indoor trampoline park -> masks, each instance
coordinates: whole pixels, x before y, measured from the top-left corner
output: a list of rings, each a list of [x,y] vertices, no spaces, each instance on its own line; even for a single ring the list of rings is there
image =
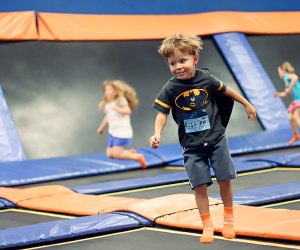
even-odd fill
[[[293,97],[275,98],[274,93],[284,91],[285,85],[278,75],[278,66],[287,60],[300,71],[300,2],[292,0],[277,2],[270,0],[237,1],[149,0],[45,0],[35,1],[1,0],[0,5],[0,215],[0,249],[73,249],[134,250],[173,249],[248,250],[300,249],[300,140],[290,141],[293,135],[288,108]],[[170,34],[193,33],[202,38],[203,46],[197,67],[208,69],[212,74],[246,98],[256,108],[257,120],[250,122],[242,105],[235,101],[226,130],[230,154],[238,177],[233,180],[234,224],[236,237],[232,239],[223,238],[222,233],[224,207],[213,167],[209,170],[214,183],[208,187],[209,207],[215,233],[212,244],[201,244],[199,240],[204,228],[199,215],[194,193],[190,186],[178,137],[177,126],[170,115],[162,135],[160,148],[154,149],[148,144],[153,132],[157,112],[152,106],[161,88],[171,76],[167,63],[157,51],[163,39]],[[108,133],[96,134],[104,115],[98,106],[104,92],[102,83],[108,79],[121,79],[131,84],[136,91],[140,103],[130,117],[133,129],[132,147],[139,154],[143,154],[147,167],[143,168],[139,161],[109,158],[106,153]]]

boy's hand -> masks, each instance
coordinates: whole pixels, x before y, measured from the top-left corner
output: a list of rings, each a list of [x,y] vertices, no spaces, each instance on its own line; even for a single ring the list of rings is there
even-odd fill
[[[150,146],[154,149],[158,148],[160,145],[160,136],[156,135],[154,135],[150,137],[149,140]]]
[[[252,120],[256,120],[257,119],[256,112],[255,108],[251,105],[249,105],[245,107],[248,117],[248,119]]]

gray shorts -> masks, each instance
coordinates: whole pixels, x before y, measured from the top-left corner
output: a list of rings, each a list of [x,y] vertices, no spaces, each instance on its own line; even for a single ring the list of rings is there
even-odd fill
[[[193,189],[197,186],[201,184],[207,184],[208,186],[212,184],[211,171],[211,166],[214,171],[216,178],[218,182],[223,180],[232,179],[237,177],[233,164],[230,152],[229,151],[227,137],[223,134],[214,140],[198,146],[197,148],[183,148],[184,164],[186,171],[188,175],[191,189]]]

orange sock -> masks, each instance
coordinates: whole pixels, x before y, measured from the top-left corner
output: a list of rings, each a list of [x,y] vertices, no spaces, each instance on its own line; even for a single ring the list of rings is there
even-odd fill
[[[213,235],[214,237],[214,230],[212,221],[210,217],[210,213],[205,213],[200,215],[203,225],[203,231],[202,235],[200,239],[200,242],[205,244],[210,243],[214,240]]]
[[[293,137],[292,138],[288,143],[290,145],[294,143],[300,139],[300,135],[297,133],[293,133]]]
[[[233,216],[233,207],[224,207],[224,222],[222,232],[223,237],[230,239],[232,239],[236,236],[234,231]]]
[[[145,169],[147,168],[146,162],[143,154],[138,154],[138,159],[137,160],[141,165],[142,168]]]

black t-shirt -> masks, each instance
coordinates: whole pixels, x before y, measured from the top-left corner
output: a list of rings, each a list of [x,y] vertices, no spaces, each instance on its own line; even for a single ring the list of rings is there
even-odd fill
[[[216,138],[225,132],[225,128],[222,126],[216,103],[216,96],[225,92],[226,86],[218,79],[209,73],[209,70],[196,70],[195,76],[193,78],[186,80],[180,80],[173,77],[164,85],[157,98],[152,105],[155,109],[165,114],[169,114],[170,109],[172,112],[173,120],[178,124],[178,135],[181,146],[186,147],[194,147],[212,140]]]

